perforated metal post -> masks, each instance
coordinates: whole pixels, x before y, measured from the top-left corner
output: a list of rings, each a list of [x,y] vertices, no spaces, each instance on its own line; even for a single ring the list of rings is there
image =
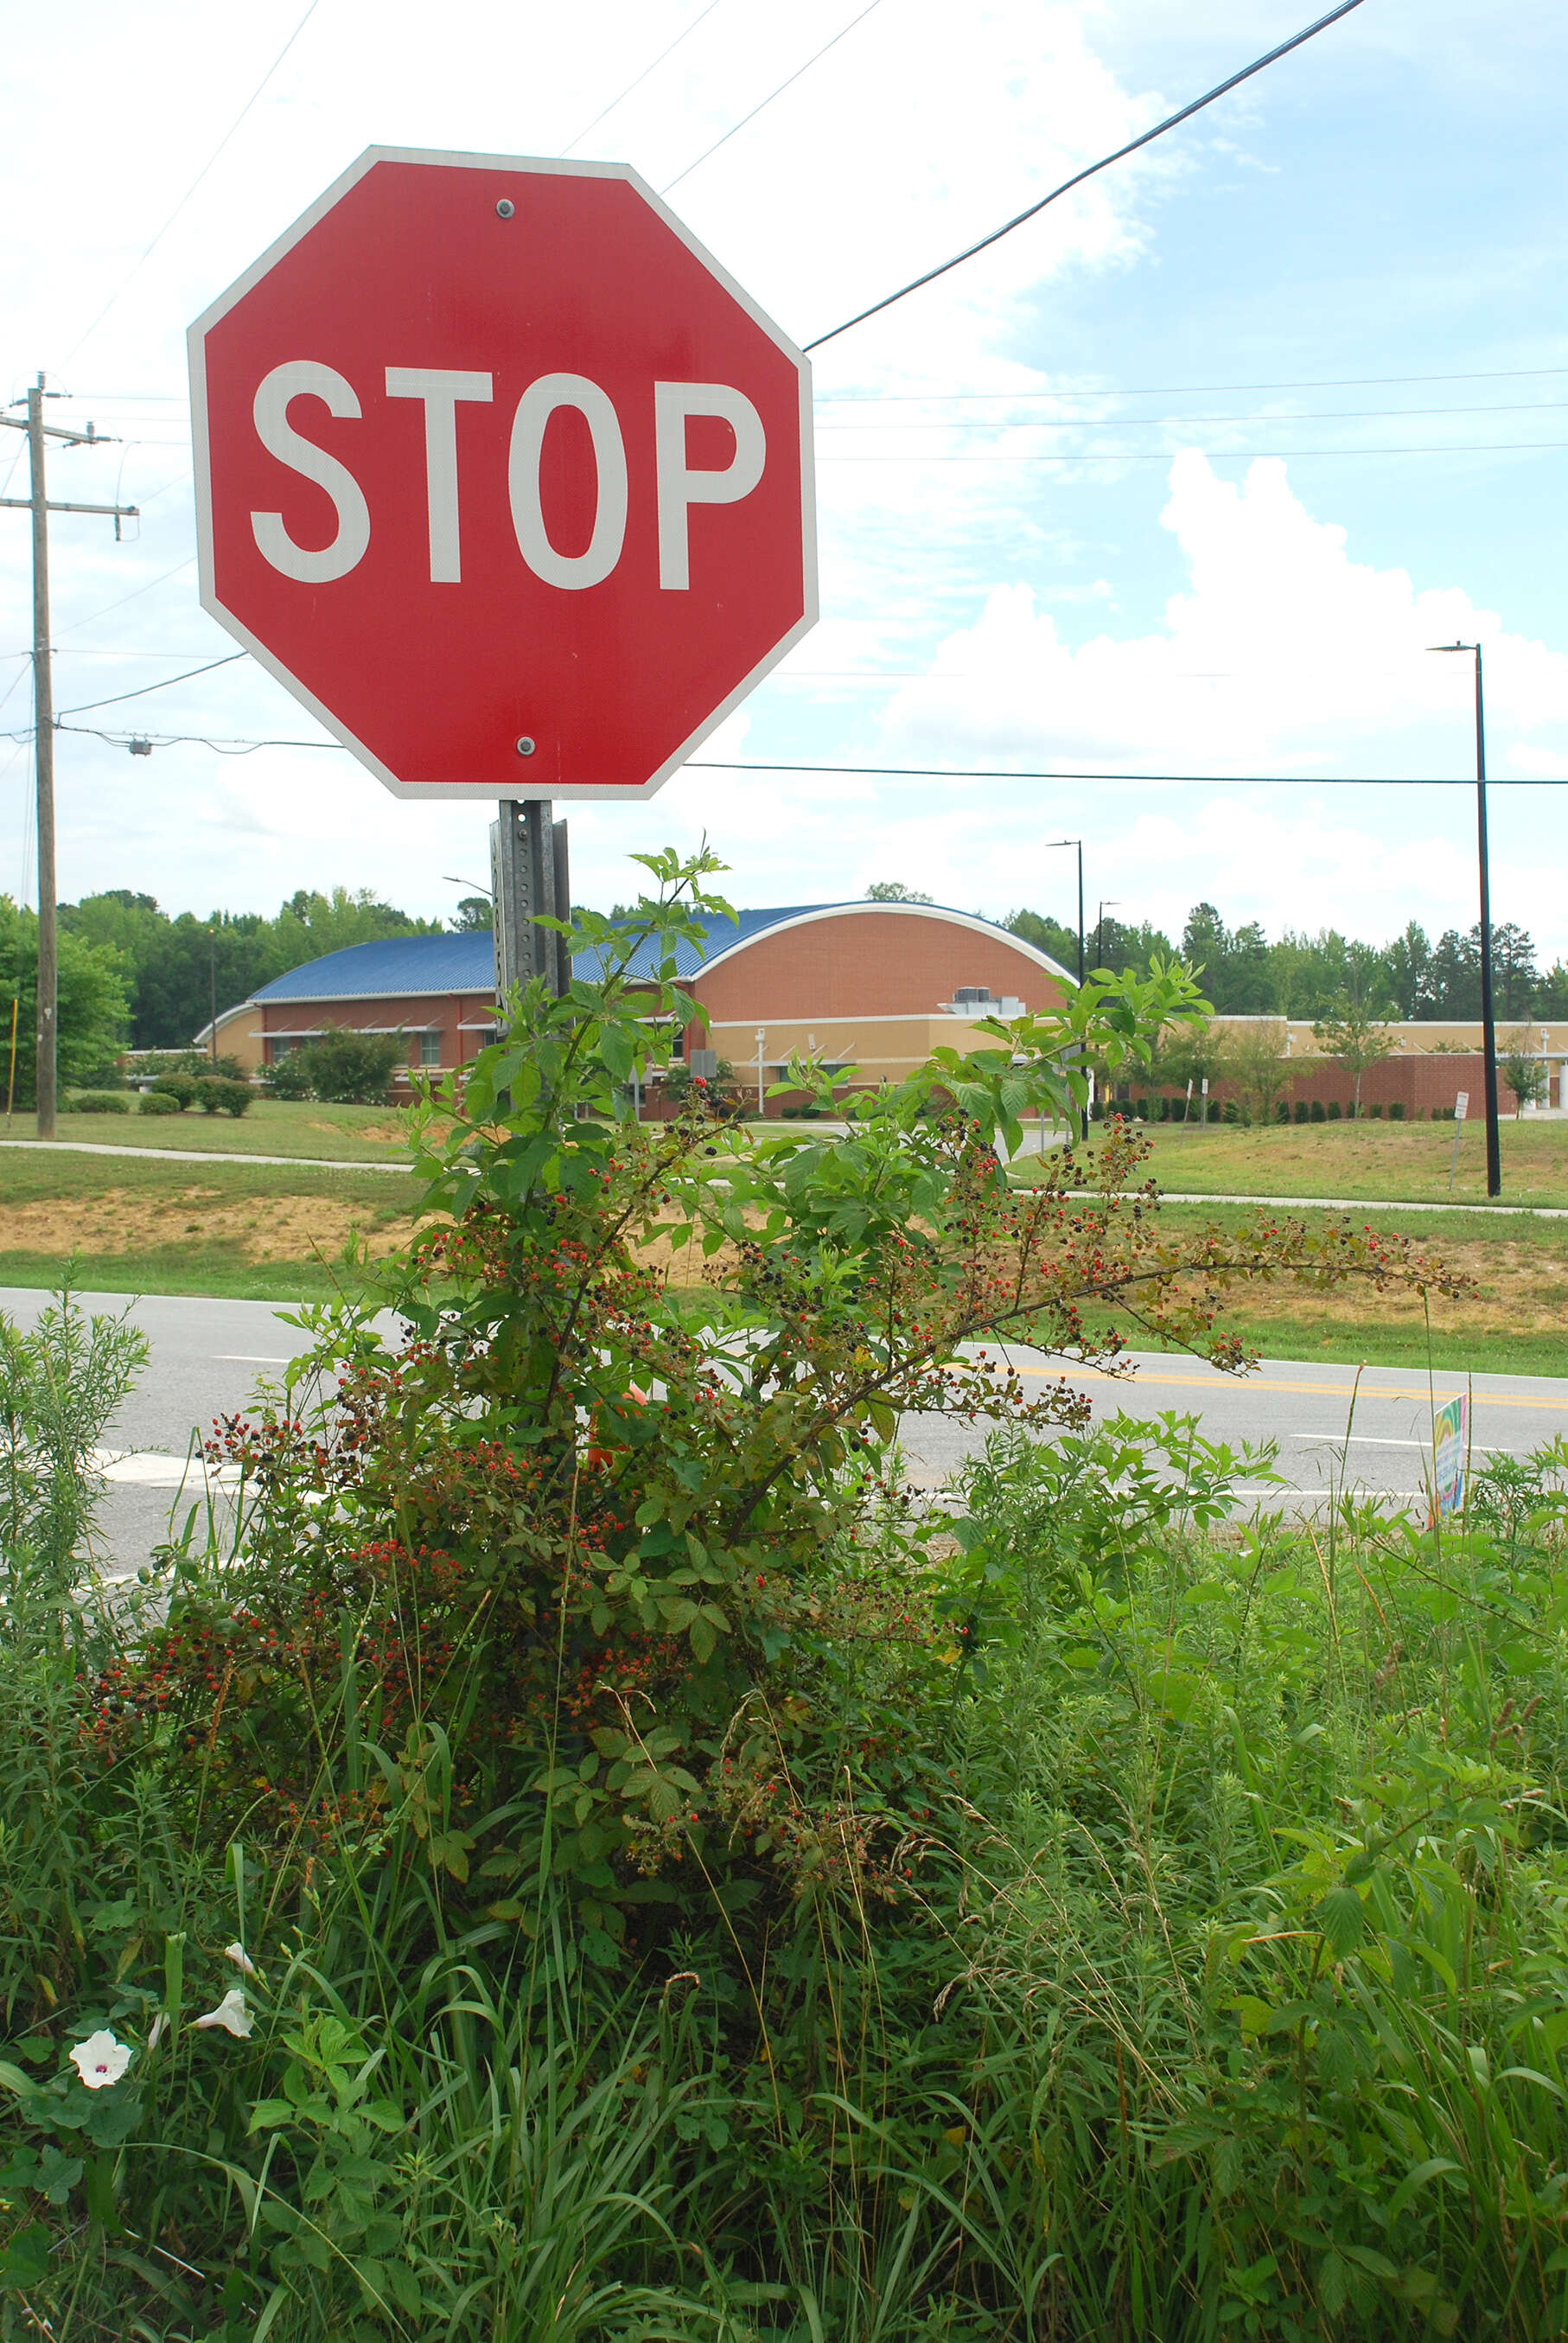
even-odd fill
[[[502,800],[491,833],[492,887],[494,898],[498,996],[503,1002],[511,990],[542,975],[557,998],[564,995],[570,982],[568,939],[538,924],[541,918],[569,918],[570,898],[567,823],[553,821],[548,800]]]

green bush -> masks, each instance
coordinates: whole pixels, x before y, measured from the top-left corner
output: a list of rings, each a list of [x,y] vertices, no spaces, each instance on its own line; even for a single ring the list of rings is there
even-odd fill
[[[268,1091],[275,1097],[297,1101],[315,1096],[310,1068],[302,1051],[292,1051],[268,1066],[264,1072]]]
[[[1383,1110],[1382,1103],[1372,1103],[1362,1106],[1362,1113],[1369,1119],[1382,1119]]]
[[[172,1100],[176,1109],[182,1111],[189,1108],[196,1099],[197,1078],[187,1072],[174,1071],[159,1074],[151,1086],[150,1095],[166,1096]]]
[[[293,1052],[274,1073],[275,1089],[280,1073],[309,1084],[309,1093],[323,1101],[343,1103],[381,1104],[387,1101],[394,1069],[407,1060],[407,1036],[361,1034],[341,1028]],[[302,1094],[283,1091],[281,1095]]]
[[[1298,1099],[1293,1105],[1293,1120],[1296,1124],[1304,1124],[1312,1119],[1312,1108],[1311,1103],[1303,1099]]]
[[[1322,1123],[1327,1118],[1327,1111],[1322,1100],[1314,1100],[1311,1102],[1310,1118],[1313,1123]]]
[[[137,1101],[137,1112],[144,1116],[171,1116],[180,1112],[179,1101],[164,1091],[155,1088],[142,1094]]]
[[[661,856],[662,902],[578,926],[602,979],[509,1003],[512,1029],[418,1126],[429,1227],[364,1300],[301,1312],[310,1351],[254,1422],[223,1424],[209,1453],[239,1481],[232,1540],[192,1506],[144,1586],[98,1595],[89,1565],[94,1453],[119,1396],[106,1375],[2,1336],[0,1967],[4,2288],[25,2290],[28,2332],[453,2343],[980,2343],[1503,2332],[1494,2310],[1554,2332],[1563,2163],[1557,2088],[1568,1865],[1551,1835],[1561,1690],[1517,1655],[1532,1635],[1555,1654],[1561,1590],[1540,1529],[1546,1488],[1515,1490],[1491,1548],[1375,1523],[1231,1518],[1270,1456],[1226,1450],[1179,1418],[1098,1425],[1056,1377],[1007,1381],[977,1351],[1010,1338],[1093,1364],[1133,1331],[1235,1363],[1212,1319],[1215,1267],[1328,1286],[1344,1275],[1454,1291],[1401,1241],[1258,1217],[1225,1230],[1166,1230],[1138,1179],[1147,1149],[1122,1124],[1015,1191],[1000,1169],[1027,1114],[1076,1115],[1086,1056],[1134,1070],[1195,998],[1184,971],[1093,980],[1003,1048],[942,1049],[905,1082],[846,1102],[847,1135],[617,1121],[615,1104],[683,1001],[669,971],[725,907]],[[1010,1423],[965,1479],[960,1516],[910,1502],[895,1442],[914,1408]],[[690,1290],[646,1263],[653,1232],[714,1271]],[[1553,1686],[1526,1726],[1513,1690]]]
[[[74,1112],[126,1114],[131,1111],[131,1097],[124,1091],[85,1090],[72,1093],[66,1101],[67,1111]]]
[[[1389,1119],[1392,1121],[1402,1121],[1406,1119],[1407,1113],[1405,1103],[1401,1101],[1393,1101],[1389,1103],[1387,1111]]]
[[[1341,1102],[1332,1099],[1327,1104],[1327,1120],[1332,1121],[1339,1121],[1344,1118]]]
[[[248,1110],[253,1095],[249,1083],[217,1076],[206,1076],[198,1079],[196,1083],[195,1099],[205,1113],[211,1115],[222,1111],[237,1118]]]

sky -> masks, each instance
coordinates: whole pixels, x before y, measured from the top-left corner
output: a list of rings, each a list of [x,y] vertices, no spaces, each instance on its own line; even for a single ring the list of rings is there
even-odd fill
[[[574,896],[606,906],[635,889],[630,853],[710,840],[738,904],[845,899],[887,879],[995,918],[1025,905],[1070,917],[1080,838],[1088,901],[1175,933],[1201,898],[1239,922],[1388,939],[1417,918],[1433,933],[1476,918],[1473,791],[1335,786],[1341,777],[1462,777],[1474,771],[1470,663],[1426,646],[1483,641],[1492,775],[1568,782],[1568,583],[1562,557],[1568,405],[1560,121],[1568,87],[1568,14],[1547,0],[1478,13],[1464,0],[1371,0],[1304,48],[952,274],[821,348],[815,361],[821,622],[697,754],[708,761],[986,769],[995,779],[685,769],[649,802],[570,808]],[[56,705],[65,712],[172,679],[235,648],[196,599],[185,327],[369,143],[631,162],[785,330],[804,343],[963,246],[1311,20],[1303,0],[799,0],[766,11],[750,0],[474,0],[437,14],[403,0],[254,0],[243,12],[186,0],[12,15],[2,42],[11,103],[0,175],[0,399],[46,372],[52,422],[94,423],[121,444],[51,456],[53,497],[139,505],[137,522],[56,516],[51,525]],[[272,910],[297,887],[363,886],[421,916],[445,915],[488,867],[484,806],[401,803],[339,749],[125,749],[132,728],[232,741],[325,738],[282,687],[247,659],[131,701],[69,716],[56,746],[60,897],[128,886],[175,910]],[[0,510],[0,890],[34,900],[28,522]],[[1492,791],[1493,916],[1527,927],[1544,963],[1568,950],[1568,796],[1540,785]],[[25,492],[25,441],[0,443],[0,494]]]

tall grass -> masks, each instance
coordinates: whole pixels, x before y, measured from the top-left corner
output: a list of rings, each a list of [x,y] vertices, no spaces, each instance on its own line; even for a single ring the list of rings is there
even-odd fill
[[[1443,1534],[1347,1500],[1325,1523],[1235,1514],[1231,1483],[1256,1472],[1180,1420],[1111,1425],[1049,1449],[1000,1439],[969,1475],[955,1537],[888,1551],[926,1625],[904,1644],[854,1627],[866,1554],[823,1556],[823,1637],[809,1691],[861,1739],[902,1704],[942,1791],[897,1819],[828,1815],[821,1829],[881,1828],[878,1858],[780,1892],[759,1862],[747,1892],[695,1862],[618,1967],[596,1959],[543,1851],[514,1917],[490,1917],[464,1853],[431,1861],[432,1839],[460,1827],[477,1866],[501,1824],[458,1793],[456,1753],[431,1717],[387,1746],[349,1622],[337,1674],[311,1679],[317,1786],[344,1799],[337,1835],[229,1825],[211,1738],[169,1735],[126,1760],[95,1730],[110,1674],[149,1623],[95,1598],[25,1427],[69,1355],[79,1390],[110,1391],[109,1336],[58,1322],[11,1383],[15,1531],[0,1632],[0,1996],[5,2014],[0,2336],[510,2343],[1084,2343],[1084,2338],[1550,2337],[1568,2328],[1567,1563],[1560,1453],[1483,1475],[1466,1520]],[[106,2026],[136,2054],[114,2092],[55,2087],[70,2044]],[[179,1601],[232,1602],[244,1559],[185,1554]],[[95,1403],[56,1443],[87,1520]],[[249,2033],[196,2023],[241,1991]]]

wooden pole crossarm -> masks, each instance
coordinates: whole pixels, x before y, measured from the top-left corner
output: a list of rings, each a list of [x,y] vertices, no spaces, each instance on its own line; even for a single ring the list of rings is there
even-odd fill
[[[120,443],[108,435],[99,435],[91,426],[85,431],[61,427],[41,425],[39,428],[42,436],[57,438],[74,445],[93,446]],[[0,414],[0,425],[25,431],[30,427],[25,419]]]
[[[60,502],[50,500],[45,507],[46,511],[126,518],[139,517],[139,508],[74,502]],[[32,510],[34,501],[30,498],[0,498],[0,507]]]

